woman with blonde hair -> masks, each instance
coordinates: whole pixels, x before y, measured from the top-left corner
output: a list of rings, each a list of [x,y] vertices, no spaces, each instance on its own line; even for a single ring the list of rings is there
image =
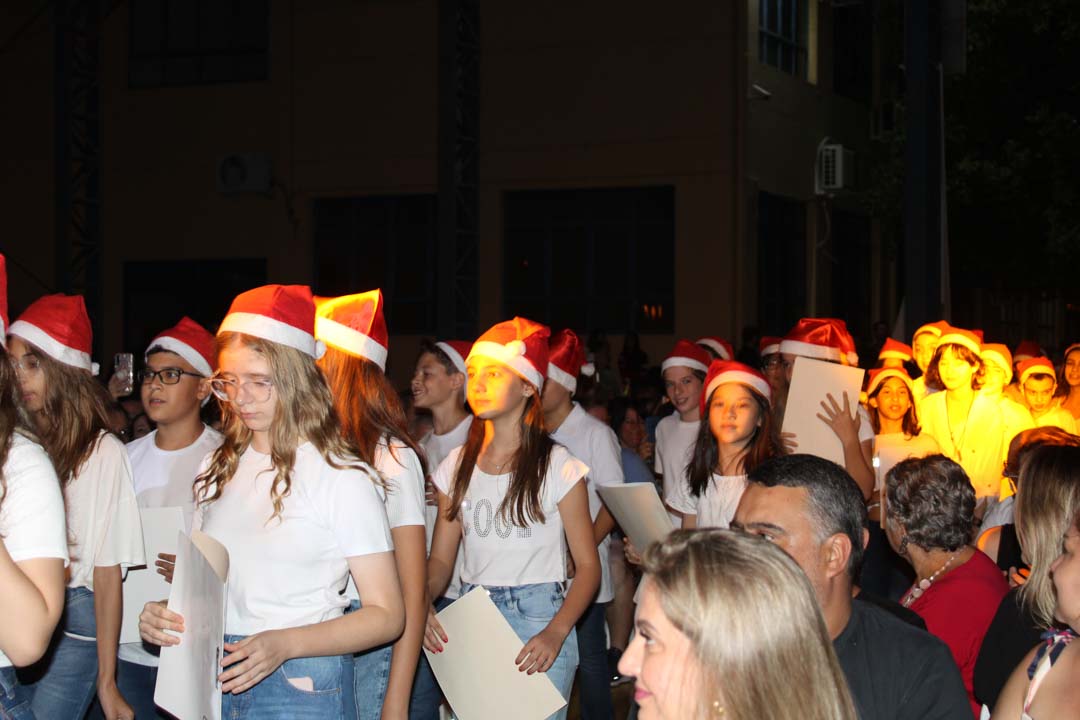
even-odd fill
[[[224,442],[206,461],[194,485],[196,508],[193,526],[224,545],[230,556],[223,667],[219,678],[222,692],[221,716],[230,718],[346,720],[355,718],[352,654],[396,639],[402,631],[404,613],[387,518],[374,471],[358,459],[356,449],[341,431],[328,386],[315,361],[325,348],[314,336],[315,307],[309,287],[271,285],[238,295],[218,331],[218,370],[210,385],[222,404]],[[139,619],[143,640],[160,645],[176,645],[181,639],[165,630],[183,633],[184,619],[159,603],[149,603]],[[345,586],[352,576],[363,607],[346,615]]]
[[[644,556],[645,577],[636,622],[637,633],[620,660],[620,673],[636,677],[635,694],[641,720],[660,718],[741,720],[751,718],[818,720],[855,720],[856,712],[810,582],[793,559],[769,541],[750,535],[723,529],[676,530],[663,541],[650,546]]]

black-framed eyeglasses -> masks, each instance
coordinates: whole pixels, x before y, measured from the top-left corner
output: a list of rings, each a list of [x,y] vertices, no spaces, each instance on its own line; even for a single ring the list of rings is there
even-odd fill
[[[266,402],[270,397],[273,386],[273,382],[269,380],[252,380],[241,383],[220,377],[213,377],[210,382],[212,391],[216,397],[223,401],[234,403],[240,392],[244,392],[251,402],[259,403]]]
[[[145,385],[153,382],[158,377],[163,385],[173,385],[178,384],[184,375],[202,378],[203,376],[197,373],[188,372],[178,368],[169,367],[158,370],[144,369],[139,371],[138,376],[139,382]]]

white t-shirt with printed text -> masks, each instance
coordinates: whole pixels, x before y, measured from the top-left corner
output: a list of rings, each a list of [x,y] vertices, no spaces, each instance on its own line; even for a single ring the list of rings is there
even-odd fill
[[[7,456],[2,469],[5,486],[0,504],[0,540],[15,563],[38,558],[60,558],[68,565],[68,552],[64,503],[58,479],[51,461],[42,447],[16,431],[12,437]],[[0,667],[12,667],[10,660],[0,650]]]
[[[131,465],[138,508],[180,507],[183,513],[186,531],[190,531],[194,510],[193,484],[205,457],[218,448],[222,441],[222,434],[205,425],[202,432],[196,440],[186,447],[174,450],[162,450],[156,443],[157,430],[125,445]],[[159,666],[159,657],[144,650],[141,642],[120,644],[118,656],[121,660],[147,666]],[[150,572],[154,572],[153,563],[157,558],[147,558]]]
[[[383,498],[372,478],[373,471],[358,460],[336,462],[359,467],[333,468],[309,441],[297,448],[290,489],[280,517],[274,518],[271,490],[275,475],[270,456],[248,447],[241,456],[236,471],[216,501],[197,507],[193,525],[224,545],[230,555],[226,633],[246,636],[266,630],[290,628],[322,622],[341,616],[348,602],[343,592],[349,575],[348,558],[393,550]]]
[[[558,504],[574,486],[588,475],[589,468],[570,454],[565,447],[556,444],[552,449],[547,472],[541,486],[541,507],[545,517],[543,522],[535,521],[523,527],[504,520],[499,511],[507,492],[511,474],[490,475],[476,467],[473,471],[460,516],[463,536],[462,549],[464,555],[462,581],[476,585],[495,586],[515,586],[566,581],[566,541]],[[461,447],[451,452],[434,473],[433,482],[441,492],[451,495]]]
[[[134,490],[131,465],[123,443],[112,434],[102,431],[94,448],[65,489],[70,556],[71,560],[68,588],[85,587],[93,591],[93,568],[118,565],[123,568],[145,564],[141,520]]]
[[[623,484],[624,478],[621,460],[621,450],[617,437],[612,429],[588,413],[577,403],[573,403],[573,408],[557,429],[551,433],[552,439],[566,447],[574,457],[580,460],[588,466],[587,490],[591,517],[595,521],[603,505],[596,487]],[[608,555],[611,540],[608,534],[598,546],[601,569],[601,581],[595,602],[604,603],[613,600],[614,594]]]

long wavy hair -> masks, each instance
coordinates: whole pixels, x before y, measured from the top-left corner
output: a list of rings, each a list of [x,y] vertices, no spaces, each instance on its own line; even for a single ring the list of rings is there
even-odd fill
[[[263,356],[269,365],[277,400],[270,430],[271,461],[276,476],[270,488],[274,511],[269,521],[281,516],[285,498],[290,495],[297,448],[306,441],[311,442],[328,464],[336,468],[355,467],[362,470],[367,469],[350,461],[359,459],[359,450],[343,435],[328,385],[313,358],[296,349],[242,333],[226,332],[217,336],[217,353],[233,345],[245,347]],[[252,434],[230,403],[221,402],[223,443],[213,453],[207,470],[195,479],[193,488],[197,502],[208,505],[220,497],[224,488],[234,476],[241,456],[251,444]]]
[[[744,385],[756,403],[761,423],[755,429],[742,454],[741,461],[743,474],[749,473],[765,461],[774,457],[785,453],[777,433],[777,428],[769,402],[762,394],[748,385]],[[686,476],[692,496],[698,498],[705,492],[720,461],[718,441],[712,433],[708,415],[716,389],[705,402],[706,412],[701,421],[691,460],[686,469]]]
[[[40,441],[52,461],[62,487],[66,487],[75,476],[82,464],[87,460],[110,427],[109,408],[111,400],[106,389],[88,372],[56,360],[32,344],[20,337],[40,363],[40,370],[44,375],[45,387],[42,412],[33,415],[33,425]]]
[[[1017,530],[1025,558],[1029,561],[1031,573],[1027,581],[1019,590],[1019,597],[1022,607],[1027,610],[1041,627],[1048,628],[1054,623],[1056,599],[1050,567],[1061,551],[1062,538],[1080,511],[1080,447],[1069,445],[1042,445],[1026,454],[1021,464],[1015,506]]]
[[[10,356],[0,344],[0,507],[2,507],[7,489],[6,480],[2,470],[6,462],[14,434],[18,432],[32,439],[36,439],[30,428],[29,420],[18,401],[18,383],[14,368],[10,361]]]
[[[838,662],[814,592],[805,575],[791,557],[770,542],[748,534],[722,529],[674,530],[665,540],[652,544],[645,553],[643,565],[647,582],[656,590],[663,614],[691,643],[693,658],[684,671],[697,675],[696,712],[690,717],[703,720],[718,717],[733,720],[768,718],[775,720],[853,720],[857,717],[845,678]],[[718,577],[753,578],[750,582],[717,582]]]
[[[520,419],[521,443],[511,462],[511,476],[507,493],[497,511],[503,520],[524,528],[533,522],[542,523],[546,520],[541,501],[541,493],[554,443],[545,430],[539,390],[527,398]],[[453,521],[459,516],[483,442],[486,422],[478,421],[471,424],[468,436],[461,452],[451,496],[447,519]]]
[[[376,450],[381,442],[386,442],[391,453],[395,458],[394,441],[414,451],[426,468],[425,456],[419,445],[409,436],[407,420],[398,394],[380,368],[370,361],[329,346],[327,351],[317,364],[323,372],[331,390],[335,410],[341,422],[342,433],[352,441],[361,460],[374,468]]]

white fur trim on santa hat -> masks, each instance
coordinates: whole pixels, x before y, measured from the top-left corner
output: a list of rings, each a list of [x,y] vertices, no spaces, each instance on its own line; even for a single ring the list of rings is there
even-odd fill
[[[444,352],[458,371],[462,373],[467,373],[465,360],[456,349],[448,343],[440,341],[434,345]]]
[[[711,338],[705,337],[694,342],[699,345],[705,345],[715,352],[720,359],[727,361],[735,360],[730,355],[727,349],[719,342]]]
[[[362,357],[378,365],[380,369],[385,370],[388,349],[369,336],[327,317],[317,316],[315,320],[315,329],[316,337],[333,347],[344,352]]]
[[[797,340],[785,339],[780,342],[779,353],[788,354],[816,359],[827,360],[837,362],[841,360],[842,352],[837,348],[813,344]]]
[[[148,358],[151,350],[156,348],[175,353],[192,365],[195,369],[205,377],[209,377],[213,372],[207,360],[197,351],[188,344],[169,336],[163,336],[154,340],[144,355],[144,359]]]
[[[241,312],[235,312],[227,315],[218,330],[218,334],[225,332],[236,332],[250,335],[291,347],[318,359],[325,353],[325,344],[321,341],[317,341],[314,336],[292,325],[261,314]]]
[[[89,354],[64,345],[36,326],[22,320],[17,320],[11,327],[8,334],[20,337],[40,349],[54,359],[62,363],[87,371],[96,376],[99,371],[99,364],[92,361]]]
[[[547,375],[548,380],[554,381],[568,390],[572,394],[577,390],[577,378],[564,371],[555,365],[549,362],[548,366]]]
[[[763,357],[770,355],[779,353],[781,347],[780,343],[774,343],[765,346],[762,350],[760,354]]]
[[[662,363],[661,368],[662,373],[671,367],[685,367],[703,372],[707,372],[709,367],[695,359],[683,356],[674,356],[666,358]]]
[[[469,357],[476,355],[490,358],[507,366],[519,375],[539,389],[543,388],[544,376],[525,356],[525,344],[519,340],[514,340],[504,345],[490,341],[479,341],[474,344],[470,352]]]
[[[771,387],[767,381],[750,373],[738,370],[729,370],[721,373],[712,379],[705,390],[704,396],[707,400],[716,388],[723,384],[734,382],[749,386],[765,397],[771,404]]]

